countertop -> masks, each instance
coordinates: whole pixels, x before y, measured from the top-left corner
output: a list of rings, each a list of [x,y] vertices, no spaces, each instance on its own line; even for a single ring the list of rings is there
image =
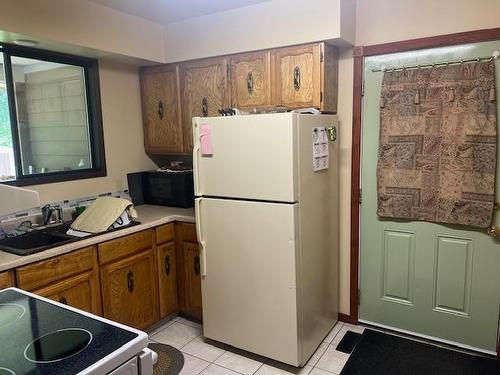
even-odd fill
[[[140,231],[175,221],[191,222],[195,222],[195,215],[194,208],[187,209],[171,207],[150,205],[135,206],[138,215],[137,219],[141,224],[127,228],[84,239],[67,244],[62,245],[27,256],[20,256],[0,251],[0,271],[6,270],[46,259],[73,251],[82,248]]]

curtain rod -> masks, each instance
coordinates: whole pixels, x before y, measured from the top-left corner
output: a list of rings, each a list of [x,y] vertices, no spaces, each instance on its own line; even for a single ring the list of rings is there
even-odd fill
[[[430,68],[438,66],[443,66],[460,64],[476,62],[489,60],[491,61],[496,60],[500,57],[500,52],[497,50],[492,53],[491,56],[475,58],[464,59],[451,61],[438,62],[434,63],[417,65],[406,66],[394,67],[390,67],[388,68],[383,65],[377,69],[372,69],[372,72],[389,72],[409,70],[415,69],[426,68]]]

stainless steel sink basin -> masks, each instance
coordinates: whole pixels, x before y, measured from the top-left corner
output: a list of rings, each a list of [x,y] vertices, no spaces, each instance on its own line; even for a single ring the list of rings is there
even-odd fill
[[[65,223],[63,224],[57,225],[34,230],[32,232],[15,237],[6,239],[0,241],[0,250],[1,250],[19,255],[27,255],[42,251],[52,247],[61,245],[79,240],[79,237],[70,236],[65,234],[71,223]]]

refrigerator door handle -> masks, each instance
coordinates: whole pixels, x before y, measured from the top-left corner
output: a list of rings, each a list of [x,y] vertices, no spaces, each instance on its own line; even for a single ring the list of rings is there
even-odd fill
[[[198,159],[200,148],[199,142],[198,142],[194,145],[193,152],[193,172],[194,184],[194,192],[196,196],[201,195],[201,193],[199,187],[198,165]]]
[[[196,198],[195,201],[195,210],[196,228],[196,232],[198,239],[200,250],[199,249],[200,255],[200,261],[201,277],[205,277],[207,275],[206,256],[206,251],[205,244],[203,238],[202,226],[201,215],[200,211],[202,198]]]

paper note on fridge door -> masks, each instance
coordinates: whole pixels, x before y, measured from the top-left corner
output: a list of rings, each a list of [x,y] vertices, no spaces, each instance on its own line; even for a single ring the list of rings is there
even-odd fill
[[[213,155],[214,151],[213,145],[212,126],[213,125],[209,124],[205,123],[206,124],[201,124],[200,129],[200,147],[202,156],[209,156]]]
[[[329,157],[328,142],[327,133],[325,127],[315,127],[312,131],[312,152],[313,170],[316,171],[324,170],[329,168]]]

